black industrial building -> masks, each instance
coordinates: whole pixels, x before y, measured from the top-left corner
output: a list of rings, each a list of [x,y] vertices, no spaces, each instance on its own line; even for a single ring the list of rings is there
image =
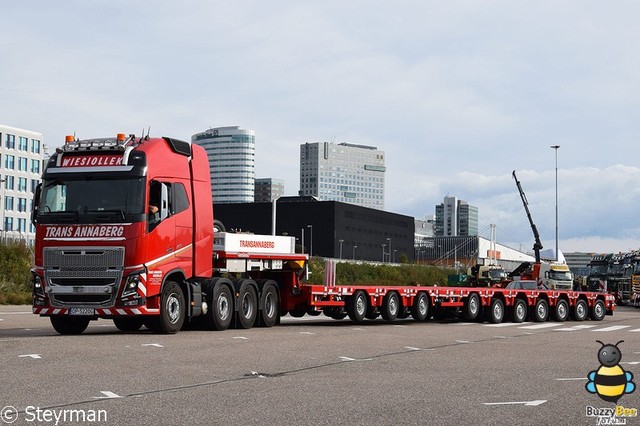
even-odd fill
[[[296,242],[301,250],[304,242],[304,251],[315,256],[360,260],[392,262],[414,261],[414,218],[407,216],[334,201],[318,201],[311,197],[282,197],[277,201],[276,214],[276,235],[296,236]],[[233,204],[214,204],[214,217],[223,222],[226,229],[259,234],[272,234],[272,203],[235,203]]]

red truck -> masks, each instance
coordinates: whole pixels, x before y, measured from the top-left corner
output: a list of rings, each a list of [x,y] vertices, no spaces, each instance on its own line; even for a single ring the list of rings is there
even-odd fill
[[[608,294],[550,290],[409,286],[336,286],[330,272],[324,285],[303,284],[308,255],[295,252],[294,237],[215,232],[208,157],[202,147],[171,138],[155,138],[118,134],[116,138],[81,140],[69,136],[48,162],[34,196],[32,219],[36,229],[35,262],[33,270],[33,313],[49,317],[54,328],[60,334],[81,334],[95,318],[112,319],[119,330],[135,331],[144,325],[158,333],[175,333],[185,326],[198,323],[205,328],[223,330],[229,327],[273,326],[287,313],[296,316],[323,313],[334,318],[350,317],[354,322],[381,316],[389,321],[411,315],[418,321],[449,310],[459,311],[466,320],[475,320],[485,314],[488,321],[499,322],[510,316],[513,321],[522,322],[529,316],[536,321],[545,321],[550,314],[559,322],[569,318],[602,320],[606,314],[612,314],[615,304]]]

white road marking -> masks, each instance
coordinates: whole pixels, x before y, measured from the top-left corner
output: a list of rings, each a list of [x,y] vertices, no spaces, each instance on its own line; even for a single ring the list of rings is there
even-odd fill
[[[510,402],[505,402],[487,403],[483,403],[483,405],[491,406],[500,405],[518,405],[533,406],[537,406],[547,402],[547,400],[534,400],[532,401]]]
[[[163,348],[164,346],[160,344],[156,343],[152,343],[148,344],[142,344],[143,347],[154,347]]]
[[[41,355],[37,354],[27,354],[23,355],[19,355],[20,358],[25,358],[40,359],[42,358]]]
[[[538,324],[520,327],[518,328],[525,329],[534,330],[547,328],[560,326],[559,325],[561,324],[555,323],[542,323]]]
[[[104,395],[103,396],[93,397],[95,399],[106,399],[123,398],[113,392],[109,391],[102,391],[100,392]]]
[[[343,356],[339,356],[340,359],[344,362],[357,362],[366,361],[370,361],[372,360],[371,358],[363,359],[357,359]]]
[[[593,332],[605,332],[621,330],[627,328],[632,327],[628,325],[619,325],[617,326],[613,326],[607,327],[600,329],[590,330]]]
[[[521,326],[524,324],[530,324],[530,322],[517,323],[503,322],[504,323],[490,324],[484,324],[484,326],[489,327],[502,327],[517,326]]]

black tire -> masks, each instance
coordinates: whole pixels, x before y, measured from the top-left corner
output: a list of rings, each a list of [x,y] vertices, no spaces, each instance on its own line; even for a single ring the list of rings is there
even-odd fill
[[[526,301],[522,299],[515,299],[514,304],[511,311],[511,318],[512,322],[517,323],[521,323],[525,321],[528,313],[528,309]]]
[[[419,292],[414,299],[413,305],[411,310],[411,314],[415,321],[424,321],[428,319],[430,315],[430,305],[429,298],[425,292]]]
[[[563,299],[558,299],[554,308],[553,315],[554,320],[558,322],[562,322],[566,321],[569,317],[570,309],[569,311],[569,306],[567,301]]]
[[[219,232],[226,232],[226,228],[222,222],[216,219],[214,219],[214,223],[213,227],[214,229],[214,233]]]
[[[64,335],[78,335],[84,332],[88,326],[91,318],[84,317],[62,316],[51,316],[50,321],[53,327],[59,334]]]
[[[496,324],[500,323],[504,320],[505,312],[504,302],[498,298],[493,298],[491,301],[489,312],[488,311],[489,318],[488,318],[491,323]]]
[[[547,301],[545,299],[539,298],[533,307],[531,314],[532,317],[535,322],[543,322],[547,320],[549,315],[549,309]]]
[[[373,306],[369,306],[365,315],[365,317],[369,320],[373,320],[377,319],[380,315],[380,312],[378,308]]]
[[[604,318],[606,314],[606,309],[604,301],[600,299],[597,299],[593,307],[590,311],[590,318],[595,321],[602,321]]]
[[[271,327],[277,324],[279,315],[279,298],[278,291],[275,285],[267,284],[263,287],[260,299],[260,325],[266,327]]]
[[[144,319],[139,317],[121,317],[117,318],[113,318],[114,325],[121,331],[130,332],[136,331],[140,329],[144,323]]]
[[[341,320],[347,317],[347,313],[343,308],[339,307],[334,307],[330,308],[325,308],[324,313],[331,318],[337,320]]]
[[[384,297],[382,303],[381,310],[381,314],[384,320],[388,321],[392,321],[396,319],[402,307],[398,294],[394,291],[389,291]]]
[[[256,320],[258,312],[258,306],[257,293],[255,288],[248,279],[241,286],[239,293],[237,316],[237,326],[244,329],[250,329],[254,324]]]
[[[579,299],[574,306],[572,312],[573,319],[576,321],[583,321],[587,319],[588,315],[588,307],[587,302],[583,299]]]
[[[363,322],[365,319],[369,304],[367,294],[361,290],[356,290],[346,301],[346,307],[347,313],[350,319],[355,322]]]
[[[464,303],[463,310],[463,316],[465,320],[470,321],[475,321],[479,317],[481,309],[481,304],[480,299],[477,293],[471,293],[469,295]]]
[[[161,296],[160,315],[152,319],[147,323],[154,333],[171,334],[175,334],[181,329],[184,323],[186,314],[186,304],[183,292],[179,285],[175,282],[171,281],[167,281],[164,286]]]
[[[293,317],[298,318],[304,317],[306,315],[307,311],[305,308],[297,308],[293,310],[288,313]]]
[[[233,317],[234,306],[233,295],[231,288],[232,283],[226,279],[219,279],[211,283],[207,286],[209,310],[204,321],[206,328],[219,331],[226,330],[231,324]]]

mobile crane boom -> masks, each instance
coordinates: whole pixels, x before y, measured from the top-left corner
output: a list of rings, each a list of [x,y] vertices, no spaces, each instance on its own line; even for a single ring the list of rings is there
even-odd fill
[[[525,195],[520,182],[517,178],[515,170],[511,173],[516,183],[520,196],[522,200],[525,211],[534,235],[535,242],[533,247],[535,258],[536,264],[541,262],[540,254],[540,250],[543,248],[537,228],[532,219],[530,211],[528,207],[528,202]]]

